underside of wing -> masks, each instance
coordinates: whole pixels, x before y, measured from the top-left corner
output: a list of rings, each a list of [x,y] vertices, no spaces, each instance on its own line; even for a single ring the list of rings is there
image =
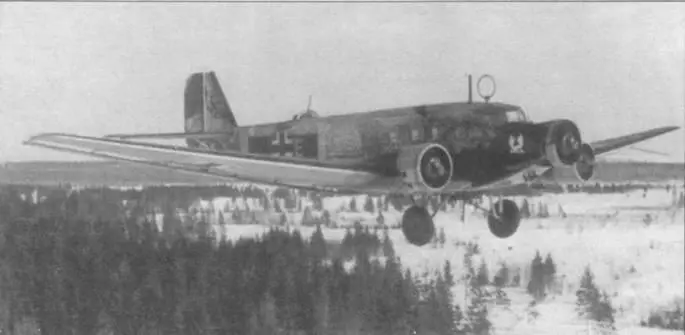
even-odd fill
[[[124,161],[208,175],[259,183],[347,193],[364,192],[369,187],[390,181],[386,177],[367,171],[324,165],[315,160],[289,157],[276,157],[235,152],[216,152],[163,145],[134,142],[104,138],[99,138],[65,134],[41,134],[28,139],[25,144],[97,157]]]
[[[679,129],[679,127],[673,126],[665,127],[657,128],[637,133],[622,136],[603,140],[590,143],[591,147],[593,148],[596,155],[599,155],[605,153],[639,142]]]
[[[503,177],[486,183],[481,185],[476,185],[463,193],[473,192],[476,193],[486,193],[490,194],[505,193],[518,186],[527,184],[537,179],[551,169],[551,167],[537,164],[528,164],[516,168],[509,174]]]

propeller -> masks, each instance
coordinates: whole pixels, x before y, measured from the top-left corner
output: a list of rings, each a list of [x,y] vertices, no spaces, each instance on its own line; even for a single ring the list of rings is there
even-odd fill
[[[439,157],[431,157],[426,165],[426,173],[431,179],[443,177],[447,174],[448,171]]]

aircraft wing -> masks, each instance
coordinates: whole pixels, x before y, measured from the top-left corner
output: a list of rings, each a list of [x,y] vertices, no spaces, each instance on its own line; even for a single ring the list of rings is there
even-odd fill
[[[598,141],[590,143],[590,144],[595,151],[595,155],[599,155],[605,153],[639,142],[664,134],[678,129],[680,127],[674,126],[669,127],[662,127],[636,133]]]
[[[219,153],[206,150],[136,142],[106,138],[90,137],[66,134],[50,133],[33,136],[24,144],[97,157],[111,159],[208,175],[222,177],[228,181],[235,179],[251,182],[316,190],[350,193],[362,192],[365,187],[387,178],[371,172],[349,168],[343,168],[324,165],[315,160],[289,157],[276,157],[236,152],[223,152]]]

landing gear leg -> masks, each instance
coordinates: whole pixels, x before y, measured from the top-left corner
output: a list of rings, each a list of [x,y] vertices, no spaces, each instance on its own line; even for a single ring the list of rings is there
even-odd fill
[[[507,238],[513,235],[517,230],[520,224],[521,218],[518,206],[514,201],[507,199],[503,199],[501,198],[493,204],[491,200],[489,210],[484,208],[472,201],[468,202],[473,207],[487,214],[488,227],[492,234],[499,238]]]

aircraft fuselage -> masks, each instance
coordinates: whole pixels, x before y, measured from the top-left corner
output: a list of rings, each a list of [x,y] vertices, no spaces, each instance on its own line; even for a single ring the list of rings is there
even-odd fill
[[[498,176],[507,174],[510,169],[540,157],[540,141],[544,138],[545,128],[527,121],[521,107],[499,103],[465,103],[457,102],[378,110],[352,114],[321,117],[305,117],[288,121],[236,127],[227,133],[226,137],[207,140],[189,140],[190,147],[204,145],[216,150],[229,150],[249,153],[308,158],[328,165],[357,168],[382,173],[388,176],[397,175],[396,160],[399,149],[405,146],[430,142],[442,143],[451,153],[455,164],[453,181],[467,181],[476,185]]]

